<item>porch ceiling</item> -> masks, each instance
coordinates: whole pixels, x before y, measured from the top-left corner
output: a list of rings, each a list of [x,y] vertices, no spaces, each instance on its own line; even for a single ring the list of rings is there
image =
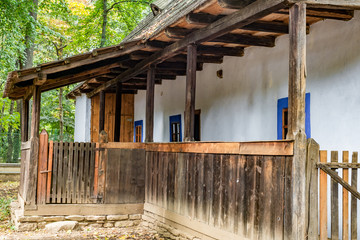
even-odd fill
[[[123,82],[123,93],[135,93],[140,89],[146,89],[146,71],[150,65],[156,65],[156,83],[161,84],[163,80],[174,80],[178,76],[186,75],[186,45],[193,43],[198,44],[198,71],[202,70],[203,63],[222,63],[224,56],[232,56],[243,57],[245,49],[252,46],[263,47],[275,47],[275,38],[288,33],[289,11],[289,6],[297,1],[267,0],[251,0],[243,1],[221,0],[203,0],[199,1],[174,1],[157,16],[147,23],[140,26],[120,45],[97,49],[89,53],[78,55],[59,61],[43,64],[33,68],[16,71],[9,73],[3,97],[8,97],[12,99],[26,98],[30,96],[34,85],[39,85],[42,92],[68,85],[83,82],[67,96],[73,98],[82,93],[86,93],[90,97],[103,90],[111,92],[115,90],[116,82]],[[331,19],[347,21],[353,18],[354,9],[359,9],[360,1],[349,1],[314,0],[308,1],[307,16],[308,33],[311,25],[325,19]]]

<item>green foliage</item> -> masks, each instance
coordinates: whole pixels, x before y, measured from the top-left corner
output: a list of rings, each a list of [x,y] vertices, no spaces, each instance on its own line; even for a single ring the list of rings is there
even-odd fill
[[[11,198],[0,198],[0,221],[2,221],[8,219],[10,216],[10,204],[12,200]]]
[[[8,73],[22,67],[26,61],[25,50],[34,44],[33,60],[35,65],[60,59],[85,52],[99,47],[101,40],[104,12],[103,6],[104,0],[0,0],[0,94],[2,94]],[[107,17],[105,46],[117,44],[135,27],[146,14],[150,12],[149,1],[143,0],[107,0]],[[0,98],[0,162],[10,162],[18,159],[20,144],[20,114],[15,101],[11,112],[11,100]],[[42,98],[40,128],[48,131],[50,139],[59,140],[60,124],[59,88],[42,94]],[[72,90],[73,86],[63,87],[63,109],[64,141],[73,141],[75,106],[74,102],[65,98],[66,94]],[[8,136],[12,138],[13,148],[9,148]],[[12,158],[7,159],[9,149],[13,149]],[[32,11],[37,13],[37,19],[32,18]]]

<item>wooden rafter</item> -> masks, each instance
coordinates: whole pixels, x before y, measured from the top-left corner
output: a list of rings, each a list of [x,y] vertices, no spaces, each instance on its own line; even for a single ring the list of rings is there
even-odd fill
[[[119,81],[124,82],[130,79],[134,76],[146,70],[151,65],[165,60],[172,57],[192,43],[199,43],[208,41],[216,38],[228,33],[230,31],[247,25],[273,12],[286,7],[286,2],[279,0],[270,1],[266,0],[259,0],[245,7],[232,14],[229,15],[211,24],[188,35],[185,38],[178,41],[167,47],[161,51],[154,54],[139,63],[134,67],[124,72],[114,79],[106,83],[87,95],[89,97],[93,96],[102,90],[107,88],[115,84]]]

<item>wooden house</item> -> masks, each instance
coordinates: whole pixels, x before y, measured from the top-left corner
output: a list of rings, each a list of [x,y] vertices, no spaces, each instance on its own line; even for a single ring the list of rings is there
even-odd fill
[[[99,49],[59,61],[43,64],[34,68],[10,72],[3,97],[24,100],[23,122],[29,122],[29,98],[33,98],[31,130],[26,123],[22,128],[22,177],[20,193],[25,215],[63,215],[78,214],[91,207],[97,214],[126,213],[142,213],[144,220],[152,224],[164,224],[204,239],[304,239],[331,238],[358,239],[357,200],[360,196],[357,188],[357,152],[344,151],[338,164],[338,153],[318,150],[356,150],[359,144],[357,137],[359,114],[357,107],[360,65],[360,38],[357,33],[360,29],[360,0],[185,0],[181,1],[157,1],[152,7],[153,12],[119,45]],[[75,83],[81,83],[67,96],[76,99],[76,121],[75,140],[82,143],[47,142],[46,134],[39,135],[39,116],[42,92]],[[333,179],[328,184],[327,175]]]

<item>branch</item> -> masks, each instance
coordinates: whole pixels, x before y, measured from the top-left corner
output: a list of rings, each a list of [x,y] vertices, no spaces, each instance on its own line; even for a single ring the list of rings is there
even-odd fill
[[[111,7],[106,10],[106,14],[107,13],[111,10],[117,5],[119,4],[128,2],[129,3],[140,3],[149,5],[150,3],[151,2],[140,0],[134,0],[136,1],[128,0],[123,0],[125,1],[120,1],[115,3],[111,5]]]

